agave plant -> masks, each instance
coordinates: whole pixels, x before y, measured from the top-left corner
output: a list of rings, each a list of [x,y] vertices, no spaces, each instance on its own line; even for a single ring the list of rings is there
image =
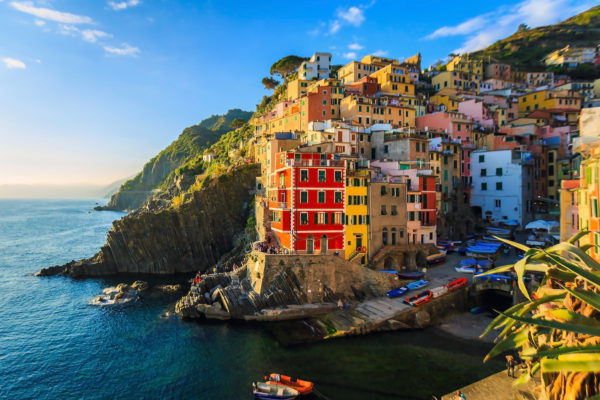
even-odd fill
[[[524,257],[513,265],[500,266],[485,274],[515,271],[519,289],[527,299],[499,314],[490,324],[481,336],[500,330],[495,345],[486,356],[485,361],[506,351],[518,351],[528,368],[516,379],[516,384],[527,382],[537,371],[541,373],[542,385],[541,398],[550,400],[600,398],[600,319],[600,264],[585,252],[594,245],[578,246],[573,244],[589,232],[581,232],[568,240],[545,249],[530,248],[524,245],[504,239],[498,239],[525,252]],[[538,289],[529,294],[524,282],[524,275],[529,272],[544,273],[543,278]]]

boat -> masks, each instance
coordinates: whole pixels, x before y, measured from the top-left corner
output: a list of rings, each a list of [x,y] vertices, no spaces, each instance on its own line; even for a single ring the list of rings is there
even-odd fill
[[[511,235],[511,230],[502,228],[492,227],[487,227],[486,229],[486,233],[490,235],[495,236],[506,238],[509,238]]]
[[[275,373],[271,373],[268,378],[268,380],[266,376],[265,378],[268,382],[267,383],[289,387],[298,391],[300,395],[307,395],[312,393],[313,391],[314,384],[311,382]]]
[[[475,272],[475,267],[470,267],[456,266],[455,269],[456,272],[463,273],[467,273],[474,274]]]
[[[426,257],[427,263],[431,264],[438,263],[445,261],[447,252],[446,251],[442,251],[439,253],[433,254]]]
[[[512,278],[508,276],[500,274],[489,274],[487,275],[475,275],[475,279],[491,281],[492,282],[507,282],[511,280],[512,280]]]
[[[253,385],[253,393],[255,398],[261,399],[284,400],[289,400],[296,399],[299,395],[298,390],[282,385],[268,383],[254,382]]]
[[[410,290],[416,290],[421,288],[429,284],[429,281],[424,280],[420,280],[418,281],[412,282],[406,285],[407,289]]]
[[[458,289],[468,284],[467,278],[461,277],[450,282],[446,285],[449,291],[453,291]]]
[[[384,273],[395,274],[398,272],[394,270],[379,270],[378,272]]]
[[[410,290],[406,287],[399,287],[401,288],[394,289],[386,293],[389,298],[394,298],[399,297],[403,295]]]
[[[415,306],[415,307],[425,303],[429,301],[433,298],[433,294],[431,290],[427,290],[422,292],[421,292],[405,299],[404,298],[403,302],[408,305]]]
[[[397,275],[400,279],[415,280],[422,278],[423,278],[424,274],[422,271],[414,271],[412,272],[398,272]]]
[[[448,287],[444,285],[445,286],[442,286],[431,289],[431,292],[433,296],[433,298],[437,298],[448,292]]]

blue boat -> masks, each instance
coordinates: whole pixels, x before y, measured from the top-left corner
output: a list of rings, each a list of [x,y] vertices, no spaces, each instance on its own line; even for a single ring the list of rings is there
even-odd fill
[[[475,275],[475,279],[485,280],[493,282],[507,282],[512,280],[512,278],[508,276],[500,274],[490,274],[488,275],[482,275],[484,276],[479,275]]]
[[[411,283],[405,286],[409,289],[407,290],[415,290],[423,287],[430,283],[429,282],[429,281],[424,280],[420,280]]]
[[[399,297],[403,295],[410,290],[406,287],[399,287],[401,288],[394,289],[386,293],[389,298],[394,298]]]

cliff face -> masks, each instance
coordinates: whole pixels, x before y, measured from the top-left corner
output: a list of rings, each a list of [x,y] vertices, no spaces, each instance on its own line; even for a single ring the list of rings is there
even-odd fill
[[[186,201],[176,208],[165,208],[154,211],[143,209],[114,222],[106,243],[96,255],[91,258],[41,270],[37,275],[67,275],[73,277],[99,276],[126,273],[170,274],[204,270],[216,263],[219,257],[231,249],[234,235],[243,231],[249,214],[249,205],[253,198],[250,192],[254,186],[259,169],[255,164],[236,169],[213,180],[208,187],[191,193]]]

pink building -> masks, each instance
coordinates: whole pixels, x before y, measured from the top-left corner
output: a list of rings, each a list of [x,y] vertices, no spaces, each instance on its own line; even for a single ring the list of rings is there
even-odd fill
[[[483,101],[474,99],[470,99],[460,102],[458,105],[458,111],[463,114],[475,121],[476,121],[482,126],[489,129],[493,129],[494,123],[493,115],[490,115],[486,106]]]
[[[473,127],[473,123],[472,119],[459,112],[442,111],[424,115],[416,118],[416,128],[423,130],[433,130],[442,131],[448,134],[453,139],[459,139],[463,142],[471,142],[471,134]]]

